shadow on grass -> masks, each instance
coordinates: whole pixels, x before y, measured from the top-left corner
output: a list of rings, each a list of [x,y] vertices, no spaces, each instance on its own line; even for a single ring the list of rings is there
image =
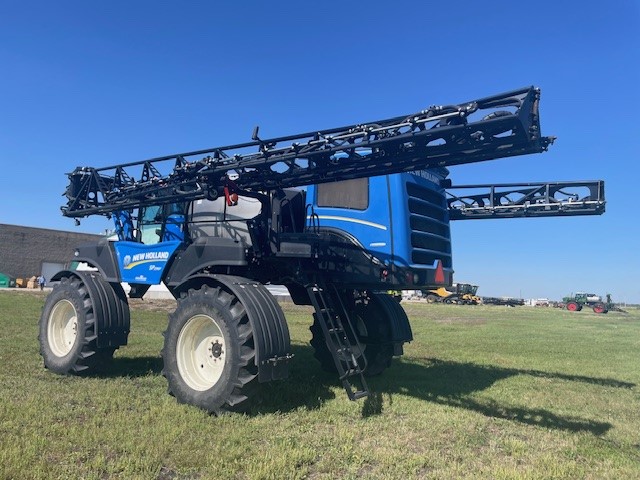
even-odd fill
[[[310,346],[292,345],[291,350],[295,358],[290,365],[290,374],[288,379],[259,385],[259,392],[251,397],[249,404],[244,406],[243,411],[249,414],[257,414],[292,411],[300,408],[311,410],[320,408],[325,401],[335,398],[332,388],[339,384],[335,375],[321,370],[318,363],[313,356],[313,350]],[[127,349],[123,349],[109,362],[96,368],[86,375],[93,377],[106,379],[126,377],[133,378],[162,374],[163,364],[162,359],[158,356],[125,357]]]
[[[429,358],[420,363],[394,360],[392,367],[382,375],[368,379],[371,394],[362,401],[361,413],[363,418],[383,413],[385,403],[393,402],[393,393],[407,395],[440,405],[451,406],[477,412],[483,415],[548,428],[578,432],[584,431],[601,436],[612,427],[611,423],[559,415],[545,409],[509,406],[493,401],[479,401],[471,395],[489,388],[498,381],[520,375],[583,383],[600,386],[618,388],[633,388],[635,384],[608,378],[601,378],[525,369],[518,369],[441,360],[436,358]],[[259,391],[252,399],[244,412],[250,415],[293,411],[298,409],[313,410],[320,408],[326,401],[335,398],[334,387],[341,385],[336,375],[322,371],[313,356],[313,350],[310,346],[292,345],[293,360],[291,364],[289,379],[259,385]],[[162,360],[158,357],[116,357],[107,370],[96,372],[96,376],[104,378],[123,377],[136,377],[161,374]]]
[[[401,393],[441,405],[453,406],[477,412],[489,417],[506,419],[526,424],[556,429],[574,431],[585,431],[598,435],[605,433],[612,427],[611,423],[558,415],[546,409],[506,406],[494,401],[482,402],[472,398],[471,394],[490,388],[497,381],[519,375],[523,375],[618,388],[632,388],[636,384],[607,378],[601,378],[525,369],[504,368],[496,366],[454,362],[431,358],[423,364],[417,363],[402,362],[393,367],[395,373],[387,378],[383,376],[369,380],[370,388],[375,392],[363,403],[362,412],[363,417],[379,414],[383,411],[385,397],[391,403],[393,393]]]
[[[103,378],[107,378],[128,377],[133,378],[142,377],[150,375],[161,375],[163,364],[162,360],[159,356],[155,357],[148,356],[140,357],[126,357],[126,350],[123,350],[121,356],[117,356],[107,364],[98,366],[95,370],[90,373],[90,377]]]

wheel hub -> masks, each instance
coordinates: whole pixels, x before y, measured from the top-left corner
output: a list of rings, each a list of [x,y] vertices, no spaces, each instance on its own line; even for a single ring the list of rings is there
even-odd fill
[[[216,361],[221,357],[223,353],[222,344],[220,344],[217,338],[211,345],[210,349],[212,357]]]

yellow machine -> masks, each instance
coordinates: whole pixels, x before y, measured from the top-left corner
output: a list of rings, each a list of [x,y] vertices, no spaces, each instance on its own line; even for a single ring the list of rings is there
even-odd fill
[[[466,304],[472,304],[476,305],[482,303],[481,297],[476,294],[479,287],[477,285],[465,284],[457,284],[457,293],[462,302]]]
[[[456,296],[456,294],[447,290],[446,288],[442,287],[432,290],[428,290],[424,292],[428,303],[434,303],[439,302],[452,303],[452,298]]]
[[[430,303],[441,302],[449,304],[471,304],[475,305],[481,303],[481,298],[475,294],[478,289],[478,285],[465,284],[459,283],[453,285],[454,291],[450,291],[443,287],[432,290],[428,290],[424,292],[427,302]]]

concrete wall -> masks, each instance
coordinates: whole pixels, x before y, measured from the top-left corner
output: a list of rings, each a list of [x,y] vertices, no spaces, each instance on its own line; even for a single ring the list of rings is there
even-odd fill
[[[13,225],[0,224],[0,272],[19,278],[35,276],[41,274],[43,262],[61,263],[67,265],[73,260],[75,247],[82,244],[94,242],[99,239],[101,235],[95,235]]]

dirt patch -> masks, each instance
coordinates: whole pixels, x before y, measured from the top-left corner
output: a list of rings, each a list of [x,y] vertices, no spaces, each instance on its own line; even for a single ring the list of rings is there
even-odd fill
[[[165,312],[169,313],[174,311],[176,308],[176,301],[172,299],[135,299],[129,298],[128,302],[131,309],[138,310],[158,312]]]
[[[447,317],[441,318],[434,319],[435,323],[444,324],[459,324],[478,325],[482,325],[487,323],[487,319],[483,318],[467,317]]]

